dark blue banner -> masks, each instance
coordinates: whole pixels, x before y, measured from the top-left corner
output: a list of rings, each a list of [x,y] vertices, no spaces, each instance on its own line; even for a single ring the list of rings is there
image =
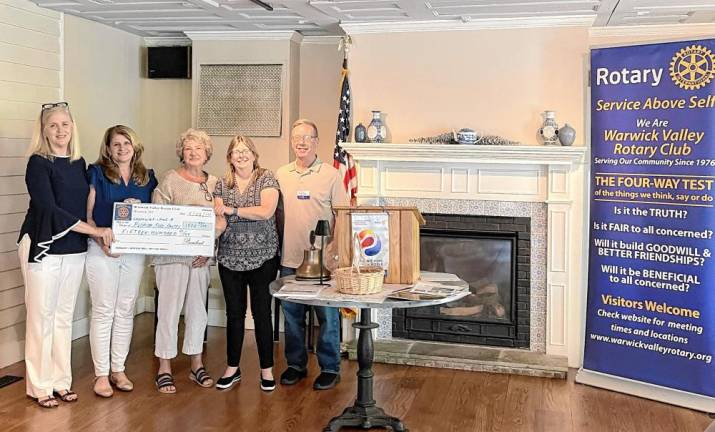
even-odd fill
[[[715,267],[713,263],[715,214],[713,189],[715,176],[715,39],[591,50],[591,132],[592,158],[591,173],[589,278],[584,363],[586,369],[706,396],[715,396]]]

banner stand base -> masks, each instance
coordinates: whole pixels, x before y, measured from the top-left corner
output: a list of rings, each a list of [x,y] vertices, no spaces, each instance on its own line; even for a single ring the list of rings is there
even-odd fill
[[[715,413],[715,398],[705,396],[642,382],[619,377],[581,368],[577,373],[574,380],[579,383],[653,400],[687,408],[708,413]]]

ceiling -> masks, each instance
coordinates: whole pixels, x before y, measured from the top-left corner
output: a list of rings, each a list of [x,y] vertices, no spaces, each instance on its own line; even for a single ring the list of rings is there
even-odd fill
[[[508,27],[518,23],[522,26],[579,25],[606,27],[633,25],[715,23],[715,1],[710,0],[377,0],[263,0],[274,9],[269,11],[249,0],[32,0],[37,5],[106,24],[144,37],[169,37],[184,36],[185,32],[223,31],[297,31],[306,36],[334,35],[343,34],[345,29],[354,28],[406,29],[416,23],[443,29],[474,27],[485,24],[492,28],[499,26]]]

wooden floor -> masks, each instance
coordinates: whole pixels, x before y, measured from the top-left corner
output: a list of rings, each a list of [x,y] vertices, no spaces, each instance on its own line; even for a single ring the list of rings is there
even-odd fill
[[[92,393],[93,372],[88,339],[82,338],[73,343],[74,390],[79,394],[79,403],[65,404],[54,410],[41,409],[25,396],[25,380],[0,389],[0,431],[211,431],[216,430],[249,431],[320,431],[329,420],[352,402],[355,396],[357,363],[346,360],[342,364],[342,382],[333,390],[317,392],[311,389],[317,366],[314,356],[310,356],[310,376],[295,386],[280,386],[271,394],[259,390],[259,371],[252,331],[247,335],[242,363],[243,381],[228,392],[199,388],[188,380],[188,359],[182,355],[174,364],[178,393],[174,395],[159,395],[152,384],[156,365],[152,352],[152,334],[153,314],[143,314],[137,318],[132,350],[127,365],[127,373],[137,386],[132,393],[116,392],[112,399],[101,399]],[[711,422],[705,414],[603,390],[575,384],[572,371],[564,380],[380,364],[375,366],[375,398],[386,411],[401,418],[411,432],[480,431],[541,431],[546,432],[585,431],[702,432]],[[206,362],[209,371],[215,378],[222,372],[225,359],[225,334],[223,328],[210,328]],[[23,362],[0,370],[0,374],[24,375]],[[277,376],[286,366],[278,343],[275,347]]]

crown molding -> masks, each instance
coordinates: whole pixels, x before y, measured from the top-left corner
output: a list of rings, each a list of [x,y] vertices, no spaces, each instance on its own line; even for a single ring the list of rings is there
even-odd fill
[[[536,28],[543,27],[591,27],[596,17],[595,13],[587,15],[554,16],[546,17],[500,18],[474,19],[465,21],[449,20],[411,21],[389,22],[358,23],[346,22],[339,24],[348,35],[379,33],[408,32],[449,31],[464,31],[486,29]]]
[[[191,39],[184,37],[179,36],[175,37],[143,37],[144,46],[151,47],[176,46],[191,46]]]
[[[715,32],[715,24],[707,23],[695,23],[691,24],[672,24],[650,25],[623,26],[593,27],[589,29],[589,36],[592,43],[597,42],[602,39],[605,40],[615,37],[649,37],[672,38],[694,37],[705,36],[711,37]]]
[[[236,41],[259,40],[287,40],[298,43],[301,43],[303,36],[299,33],[295,31],[197,31],[193,32],[185,32],[186,36],[193,41]]]
[[[338,45],[343,36],[333,35],[328,36],[304,36],[302,40],[301,44],[306,45],[304,44],[327,45]]]

